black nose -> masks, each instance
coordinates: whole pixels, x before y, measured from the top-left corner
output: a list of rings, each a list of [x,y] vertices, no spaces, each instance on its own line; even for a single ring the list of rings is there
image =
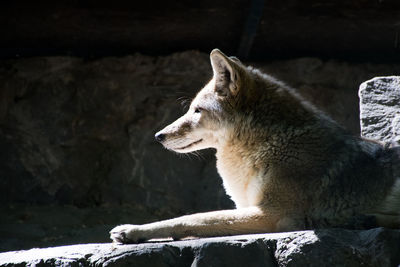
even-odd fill
[[[156,133],[158,134],[155,134],[155,137],[156,141],[160,142],[164,141],[165,137],[165,134],[160,133]]]

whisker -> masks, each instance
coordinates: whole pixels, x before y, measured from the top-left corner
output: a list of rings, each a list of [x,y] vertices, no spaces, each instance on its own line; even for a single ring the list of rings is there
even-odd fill
[[[199,151],[193,151],[194,154],[199,160],[204,161],[205,159],[201,152]]]
[[[191,155],[191,156],[195,156],[197,159],[198,156],[196,152],[197,151],[192,151],[187,153]]]
[[[180,96],[182,97],[178,97],[177,100],[178,101],[181,103],[183,103],[189,100],[190,100],[190,98],[186,96]]]
[[[183,111],[186,111],[192,100],[192,98],[190,97],[184,96],[182,96],[177,99],[180,103],[183,108]]]

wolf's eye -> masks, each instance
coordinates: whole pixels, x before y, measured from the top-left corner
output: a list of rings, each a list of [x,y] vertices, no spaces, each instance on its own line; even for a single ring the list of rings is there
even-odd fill
[[[194,113],[201,113],[201,108],[195,108]]]

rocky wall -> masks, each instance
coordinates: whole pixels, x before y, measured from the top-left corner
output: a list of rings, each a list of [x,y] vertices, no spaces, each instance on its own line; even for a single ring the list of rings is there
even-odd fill
[[[103,241],[108,239],[107,229],[119,223],[140,223],[189,213],[233,207],[232,203],[226,196],[216,171],[213,151],[205,151],[197,155],[179,155],[166,150],[154,140],[154,133],[183,114],[192,97],[212,77],[208,55],[194,51],[188,51],[163,57],[151,57],[139,54],[118,58],[104,58],[91,61],[70,57],[44,57],[0,61],[0,213],[0,231],[3,237],[0,248],[4,250],[78,242]],[[308,99],[356,134],[359,133],[358,103],[357,92],[359,83],[375,76],[390,75],[400,72],[400,65],[366,64],[353,64],[335,61],[324,61],[314,58],[302,58],[291,60],[255,64],[260,68],[296,87]]]

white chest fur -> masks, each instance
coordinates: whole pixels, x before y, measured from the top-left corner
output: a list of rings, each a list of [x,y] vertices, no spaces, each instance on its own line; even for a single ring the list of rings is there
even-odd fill
[[[251,161],[232,153],[217,152],[217,169],[223,180],[224,187],[227,193],[235,203],[237,208],[249,207],[258,205],[262,199],[263,193],[263,188],[265,185],[265,177],[262,176],[260,172],[251,162]]]

